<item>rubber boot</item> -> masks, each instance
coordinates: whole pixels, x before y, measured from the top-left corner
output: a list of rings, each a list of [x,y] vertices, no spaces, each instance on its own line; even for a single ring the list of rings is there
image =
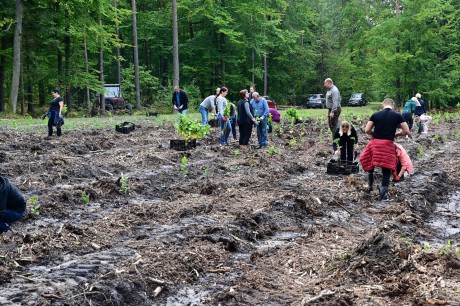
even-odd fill
[[[388,192],[388,187],[380,187],[379,192],[381,202],[382,201],[389,201]]]
[[[369,172],[368,175],[368,187],[367,191],[370,192],[374,189],[373,188],[374,176],[372,172]]]

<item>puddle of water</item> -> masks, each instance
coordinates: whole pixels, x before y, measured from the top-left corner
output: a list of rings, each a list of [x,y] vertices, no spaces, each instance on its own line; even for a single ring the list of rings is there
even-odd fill
[[[450,194],[447,201],[443,203],[437,203],[435,212],[432,219],[429,224],[434,230],[437,235],[436,236],[444,242],[448,240],[451,236],[456,235],[460,233],[460,191],[457,191],[451,194]]]

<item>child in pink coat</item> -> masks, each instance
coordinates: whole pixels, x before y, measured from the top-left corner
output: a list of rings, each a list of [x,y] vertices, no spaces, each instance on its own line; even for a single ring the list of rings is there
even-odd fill
[[[393,170],[394,181],[400,181],[404,179],[404,173],[407,172],[409,176],[411,174],[413,169],[413,165],[410,159],[410,158],[405,150],[400,144],[396,143],[394,143],[395,147],[395,152],[397,159],[397,168],[394,172]]]

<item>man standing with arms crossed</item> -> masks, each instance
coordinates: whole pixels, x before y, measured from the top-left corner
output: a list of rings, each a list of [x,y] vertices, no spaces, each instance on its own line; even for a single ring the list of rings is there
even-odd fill
[[[383,101],[382,106],[383,110],[374,113],[370,118],[365,128],[365,133],[372,137],[360,157],[361,164],[364,171],[369,172],[368,177],[369,191],[372,191],[372,186],[374,178],[374,167],[380,167],[382,170],[382,182],[379,190],[380,200],[385,201],[389,201],[388,194],[388,190],[390,178],[392,171],[396,170],[397,162],[395,153],[394,140],[395,137],[404,136],[410,133],[409,128],[403,117],[400,113],[393,110],[394,106],[394,101],[388,98]],[[396,132],[397,128],[401,128],[403,131]]]
[[[333,83],[332,78],[327,78],[324,82],[324,87],[328,89],[326,96],[326,106],[328,109],[328,122],[331,133],[334,134],[338,126],[338,122],[341,111],[341,99],[340,92],[337,87]]]

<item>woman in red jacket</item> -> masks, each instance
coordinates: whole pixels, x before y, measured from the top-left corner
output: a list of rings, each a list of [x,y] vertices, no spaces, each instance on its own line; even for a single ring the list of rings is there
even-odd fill
[[[379,190],[380,200],[384,201],[388,201],[388,190],[391,173],[396,170],[397,161],[394,146],[394,137],[403,136],[410,134],[409,128],[403,117],[400,113],[393,111],[394,103],[392,99],[387,98],[382,103],[383,110],[377,112],[372,115],[365,128],[365,132],[372,137],[360,157],[361,164],[364,171],[369,172],[368,181],[369,179],[369,191],[372,191],[374,167],[378,167],[382,168],[382,182]],[[401,128],[403,131],[396,132],[397,128]]]

